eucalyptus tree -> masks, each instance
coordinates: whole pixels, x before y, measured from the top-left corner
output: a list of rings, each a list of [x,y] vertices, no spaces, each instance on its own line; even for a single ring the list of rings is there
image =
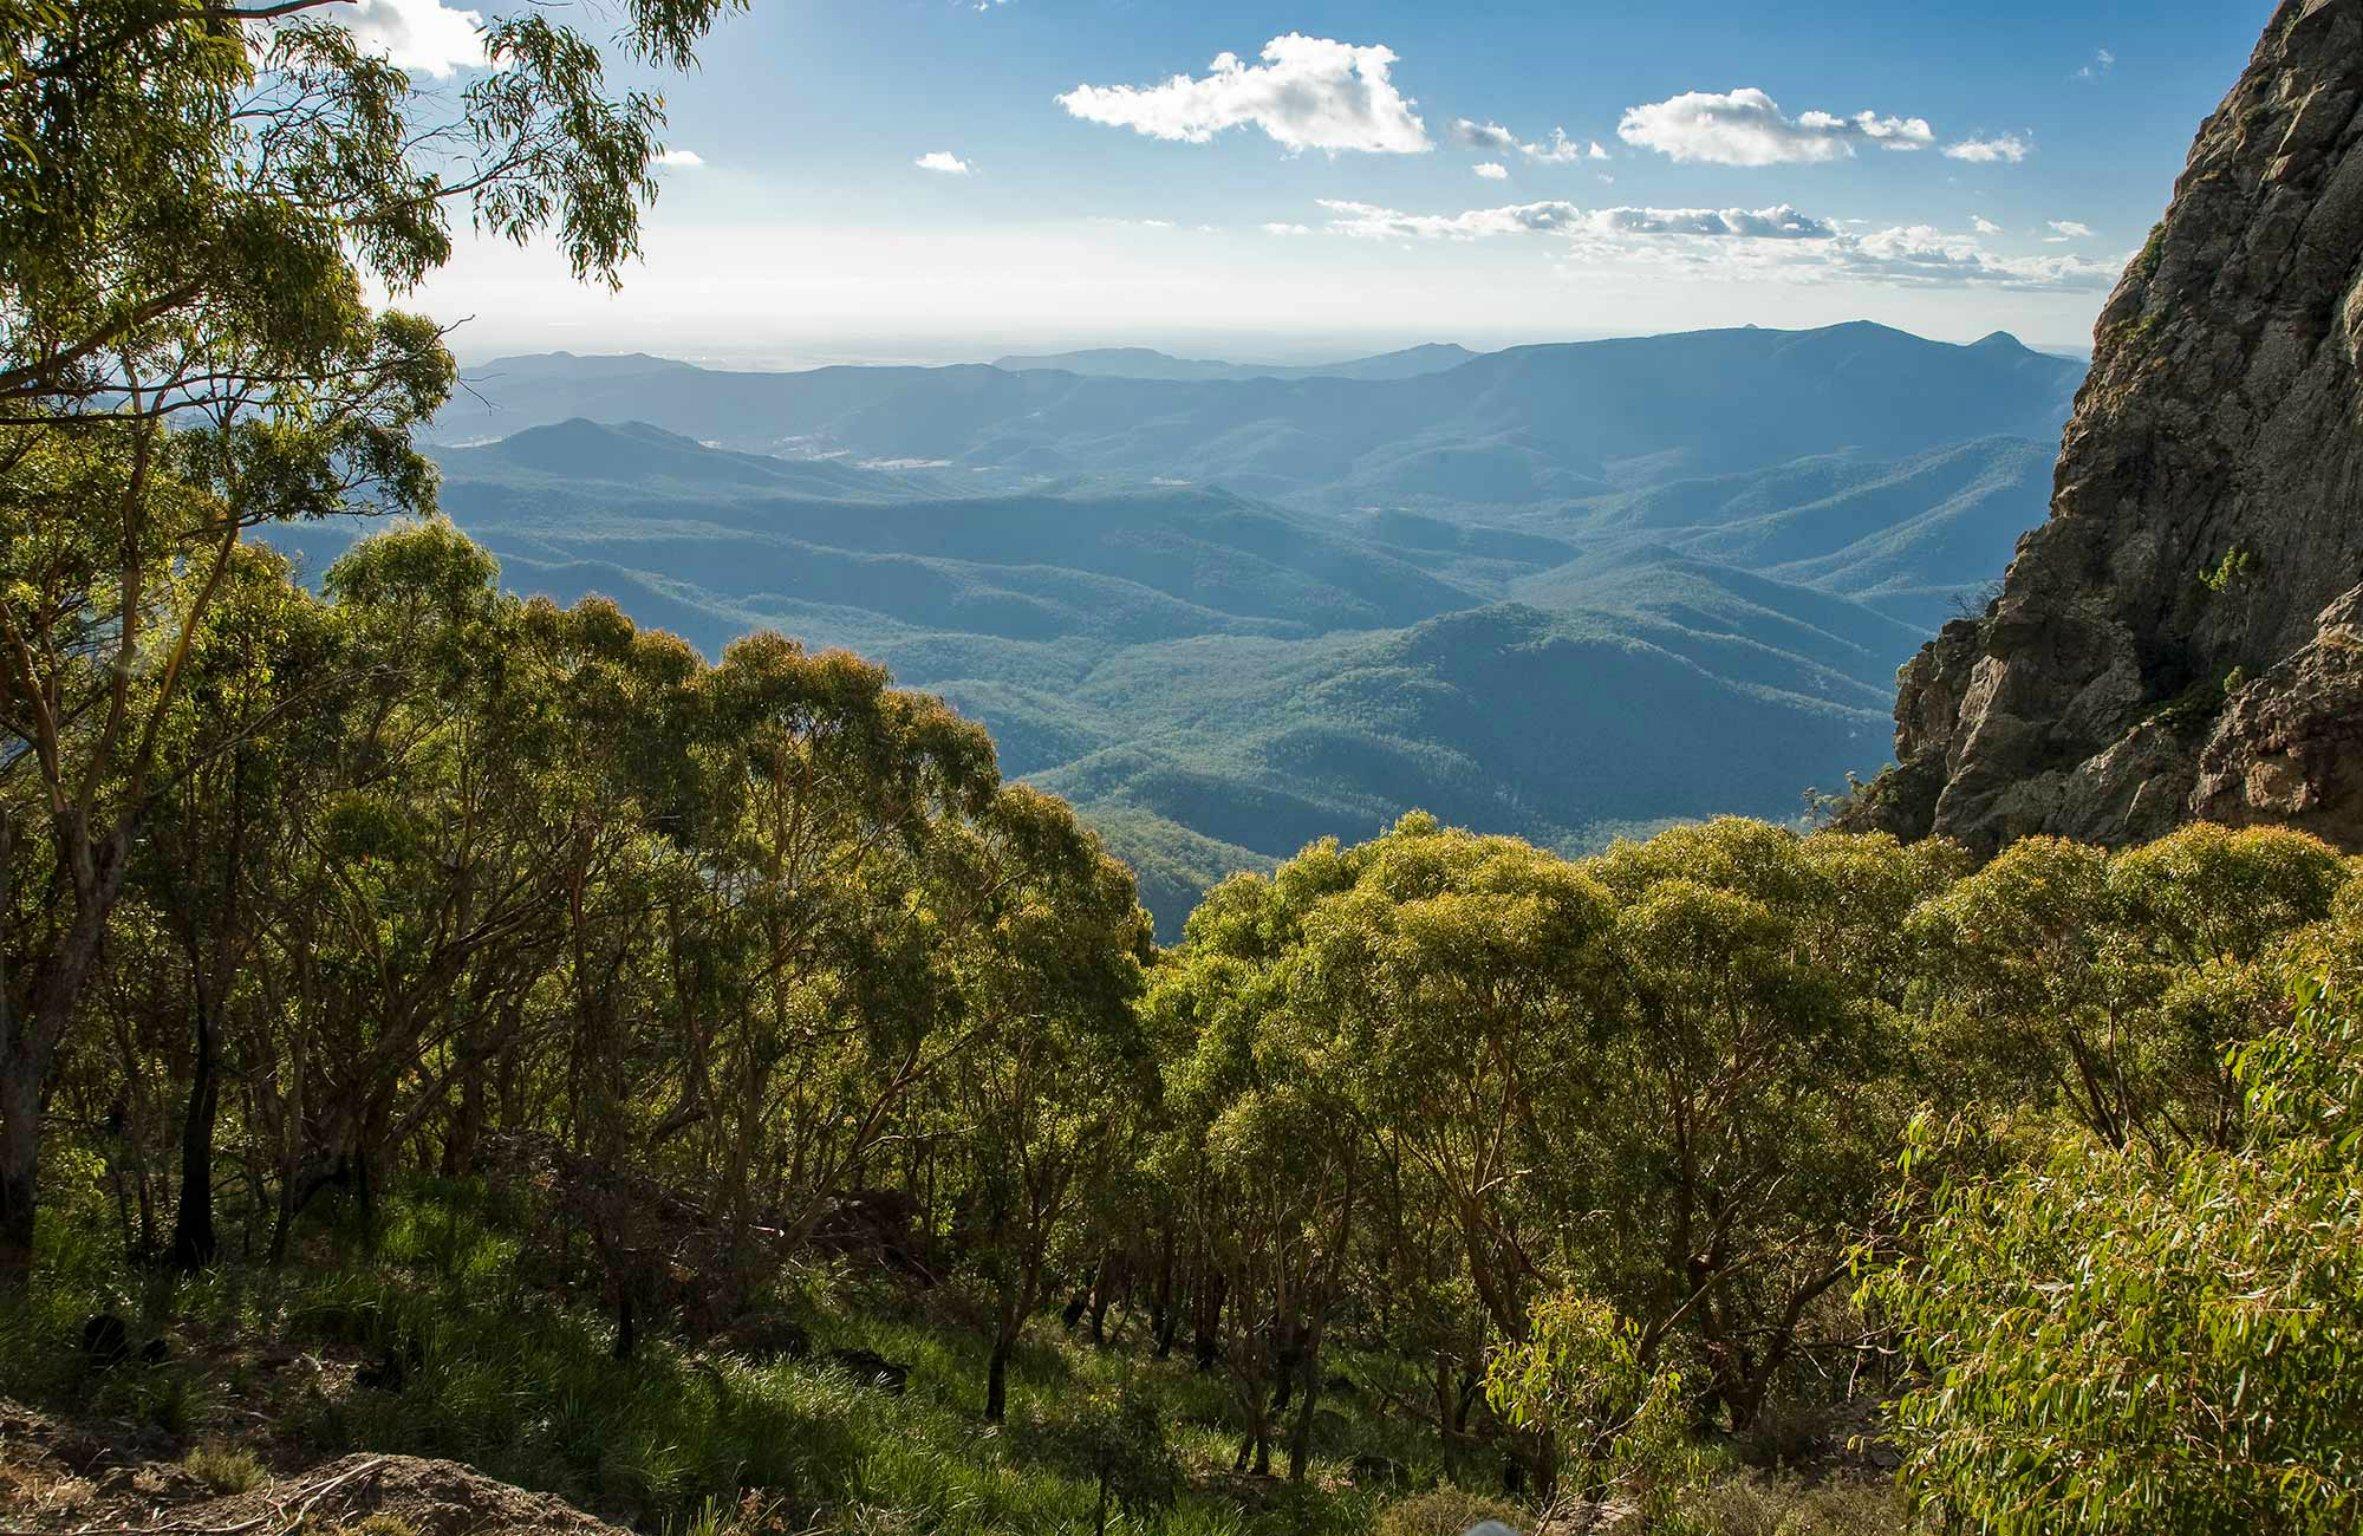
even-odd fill
[[[1879,1004],[1870,975],[1917,898],[1941,887],[1954,860],[1947,850],[1907,850],[1886,839],[1807,839],[1763,823],[1724,820],[1617,847],[1586,867],[1616,898],[1606,1033],[1588,1120],[1598,1144],[1577,1278],[1639,1322],[1645,1361],[1680,1336],[1703,1355],[1705,1400],[1743,1428],[1753,1420],[1809,1338],[1811,1314],[1847,1277],[1851,1251],[1878,1217],[1890,1150],[1912,1110],[1904,1018]]]
[[[1918,1379],[1894,1407],[1903,1484],[1932,1526],[2024,1536],[2070,1528],[2100,1536],[2257,1530],[2324,1536],[2355,1530],[2363,1508],[2354,1468],[2363,1384],[2352,1363],[2363,1342],[2363,1293],[2355,1286],[2354,1255],[2363,1244],[2363,1038],[2346,1001],[2304,982],[2294,1014],[2230,1054],[2243,1107],[2229,1146],[2112,1142],[2089,1127],[2071,1126],[2035,1157],[1997,1171],[1961,1173],[1937,1121],[1919,1127],[1899,1208],[1913,1224],[1906,1257],[1870,1273],[1868,1292],[1897,1319]]]
[[[255,999],[245,982],[287,891],[284,881],[301,841],[299,784],[333,747],[330,725],[352,680],[343,670],[336,613],[289,580],[285,559],[263,547],[242,550],[194,639],[185,687],[170,713],[160,754],[162,792],[145,824],[132,881],[170,946],[144,962],[172,978],[177,1012],[185,1010],[188,1042],[170,1259],[185,1270],[208,1265],[219,1248],[215,1217],[216,1145],[226,1079],[241,1066],[231,1048],[234,1010],[251,1010]],[[123,956],[113,969],[143,964]]]
[[[1292,1480],[1305,1476],[1327,1331],[1350,1286],[1355,1230],[1369,1176],[1364,1132],[1344,1100],[1333,1043],[1325,1024],[1299,1007],[1306,927],[1325,902],[1350,885],[1358,856],[1324,841],[1269,878],[1239,877],[1217,889],[1191,921],[1187,942],[1159,982],[1150,1004],[1157,1032],[1174,1047],[1164,1088],[1169,1106],[1157,1171],[1188,1191],[1183,1204],[1206,1275],[1228,1302],[1211,1339],[1234,1381],[1246,1427],[1237,1458],[1240,1470],[1268,1471],[1273,1444],[1286,1432]]]
[[[608,92],[598,47],[542,9],[490,23],[481,36],[487,68],[453,98],[413,94],[407,76],[328,20],[330,0],[284,0],[248,7],[208,0],[8,0],[0,12],[0,387],[0,868],[6,869],[0,968],[0,1284],[22,1276],[31,1256],[42,1097],[157,795],[159,745],[194,639],[252,527],[340,513],[362,503],[419,511],[432,503],[432,474],[409,435],[451,390],[453,366],[433,323],[371,305],[372,287],[401,294],[450,259],[455,218],[512,241],[550,231],[578,275],[611,282],[635,251],[662,112],[653,97]],[[730,0],[623,0],[622,50],[679,68]]]
[[[941,828],[983,815],[999,785],[990,737],[935,699],[890,689],[885,670],[841,651],[813,654],[773,633],[735,641],[705,680],[692,749],[697,780],[694,843],[711,890],[711,919],[729,931],[730,964],[742,973],[744,1007],[713,1042],[713,1113],[700,1122],[718,1201],[741,1223],[770,1208],[793,1231],[809,1235],[836,1197],[858,1184],[914,1093],[957,1047],[957,996],[943,924],[956,905],[927,899],[931,848]]]
[[[340,623],[350,686],[302,823],[304,847],[271,940],[270,963],[283,971],[292,1000],[280,1092],[299,1095],[280,1179],[281,1229],[325,1186],[345,1183],[367,1204],[385,1153],[433,1124],[456,1066],[443,1047],[522,997],[551,965],[565,932],[557,894],[576,854],[566,803],[551,786],[570,761],[570,742],[551,697],[556,681],[522,640],[520,602],[497,591],[494,562],[447,523],[430,521],[367,538],[329,569],[324,582]]]
[[[1155,1067],[1133,1007],[1152,945],[1131,873],[1109,857],[1064,804],[1029,788],[1005,787],[958,844],[948,867],[975,918],[958,937],[963,1018],[959,1057],[940,1096],[960,1148],[959,1236],[966,1261],[992,1290],[994,1318],[983,1415],[996,1424],[1006,1416],[1008,1365],[1025,1329],[1048,1297],[1057,1245],[1096,1190],[1116,1183],[1135,1149],[1135,1129],[1155,1095]]]
[[[1524,1336],[1529,1302],[1558,1254],[1565,1189],[1555,1182],[1581,1159],[1586,1128],[1567,1115],[1586,1095],[1585,1076],[1598,1040],[1594,1003],[1612,911],[1607,890],[1565,860],[1515,840],[1448,831],[1415,815],[1346,857],[1354,881],[1305,916],[1303,950],[1289,977],[1296,1014],[1332,1032],[1318,1046],[1364,1136],[1403,1164],[1405,1178],[1460,1240],[1467,1275],[1496,1332],[1509,1340]]]
[[[2346,861],[2314,838],[2281,829],[2231,829],[2196,823],[2144,847],[2110,852],[2051,838],[2026,838],[1924,905],[1913,919],[1925,942],[1935,1040],[1960,1085],[1993,1102],[2021,1101],[2060,1109],[2113,1145],[2135,1140],[2226,1143],[2235,1132],[2241,1097],[2225,1063],[2228,1049],[2272,1022],[2286,983],[2278,952],[2303,930],[2326,919],[2352,874]]]

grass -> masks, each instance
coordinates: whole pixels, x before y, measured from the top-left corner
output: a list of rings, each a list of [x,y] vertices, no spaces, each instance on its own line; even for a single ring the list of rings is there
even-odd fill
[[[182,1459],[183,1469],[217,1494],[232,1495],[247,1492],[267,1479],[268,1473],[261,1460],[251,1449],[208,1439],[193,1447]]]
[[[375,1255],[359,1257],[325,1230],[282,1271],[235,1264],[196,1279],[130,1270],[107,1256],[104,1213],[60,1200],[46,1215],[40,1276],[29,1304],[0,1316],[0,1396],[147,1425],[190,1443],[182,1465],[216,1492],[241,1492],[264,1477],[264,1454],[221,1438],[228,1424],[266,1423],[276,1447],[307,1458],[367,1450],[446,1458],[667,1536],[916,1532],[956,1536],[1039,1536],[1091,1530],[1096,1488],[1024,1456],[1019,1438],[980,1425],[987,1340],[908,1299],[836,1285],[791,1300],[812,1329],[812,1359],[765,1364],[646,1335],[635,1360],[615,1361],[607,1319],[521,1277],[507,1212],[477,1191],[423,1183],[386,1201]],[[1329,1418],[1312,1489],[1231,1479],[1235,1411],[1224,1385],[1178,1361],[1155,1363],[1130,1337],[1103,1351],[1067,1337],[1046,1317],[1012,1364],[1012,1420],[1054,1418],[1083,1397],[1136,1381],[1158,1395],[1190,1480],[1160,1528],[1172,1536],[1341,1536],[1371,1529],[1375,1496],[1350,1487],[1349,1461],[1365,1451],[1432,1468],[1440,1459],[1413,1428],[1352,1409]],[[83,1320],[103,1311],[124,1317],[135,1343],[165,1338],[168,1358],[102,1369],[78,1350]],[[829,1350],[861,1347],[910,1365],[909,1390],[899,1397],[856,1385],[823,1362]]]
[[[263,1478],[265,1465],[365,1451],[447,1458],[661,1536],[1055,1536],[1092,1531],[1097,1488],[1028,1449],[1078,1403],[1130,1389],[1152,1394],[1185,1477],[1177,1504],[1154,1520],[1110,1528],[1178,1536],[1455,1536],[1479,1518],[1519,1519],[1491,1496],[1499,1457],[1447,1450],[1429,1427],[1366,1390],[1326,1397],[1306,1484],[1233,1475],[1239,1412],[1225,1379],[1150,1358],[1136,1320],[1119,1316],[1111,1348],[1097,1349],[1042,1318],[1012,1363],[1010,1431],[980,1424],[988,1342],[944,1298],[900,1293],[839,1275],[810,1276],[778,1299],[812,1334],[808,1359],[765,1363],[645,1333],[635,1359],[617,1362],[608,1318],[534,1279],[513,1236],[520,1216],[472,1186],[418,1182],[386,1200],[374,1253],[327,1227],[312,1231],[284,1270],[235,1263],[194,1279],[129,1269],[113,1257],[104,1208],[64,1198],[45,1213],[40,1271],[30,1303],[0,1315],[0,1393],[58,1411],[151,1425],[186,1443],[185,1469],[218,1492],[239,1492]],[[1770,1484],[1698,1514],[1695,1532],[1847,1536],[1898,1528],[1823,1517],[1809,1490]],[[135,1345],[164,1340],[160,1361],[99,1368],[78,1349],[84,1320],[102,1311],[124,1317]],[[901,1397],[857,1385],[825,1362],[831,1350],[865,1347],[911,1368]],[[1341,1354],[1328,1369],[1374,1386],[1388,1378],[1388,1361]],[[1395,1489],[1356,1488],[1357,1457],[1403,1469]]]

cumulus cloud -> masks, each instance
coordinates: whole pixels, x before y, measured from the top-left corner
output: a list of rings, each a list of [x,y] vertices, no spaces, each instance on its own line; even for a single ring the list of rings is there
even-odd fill
[[[705,163],[697,152],[686,149],[670,149],[656,156],[653,163],[657,166],[671,168],[701,168]]]
[[[1982,236],[1993,236],[2003,233],[2003,227],[1982,216],[1974,216],[1972,221],[1975,232]]]
[[[1619,124],[1619,136],[1630,144],[1659,152],[1677,161],[1748,167],[1830,161],[1850,157],[1863,145],[1906,151],[1922,149],[1934,141],[1933,129],[1925,119],[1882,116],[1867,110],[1848,118],[1813,110],[1791,119],[1762,89],[1743,88],[1726,93],[1692,92],[1627,110]]]
[[[1683,235],[1700,237],[1766,240],[1826,240],[1838,233],[1830,224],[1785,204],[1763,209],[1681,210],[1624,207],[1601,210],[1592,215],[1592,227],[1603,232],[1645,235]]]
[[[1976,164],[2022,163],[2031,152],[2031,144],[2018,134],[2004,134],[1985,138],[1971,138],[1946,146],[1942,152],[1948,158]]]
[[[1499,181],[1508,179],[1509,172],[1506,166],[1497,162],[1484,162],[1473,166],[1474,174],[1483,179]]]
[[[1277,236],[1289,237],[1310,235],[1314,232],[1310,226],[1301,223],[1273,222],[1262,225],[1265,233]]]
[[[1836,233],[1829,224],[1786,205],[1758,210],[1668,209],[1625,207],[1587,210],[1561,199],[1470,210],[1452,215],[1414,214],[1360,202],[1324,200],[1332,231],[1354,237],[1471,240],[1518,234],[1561,234],[1602,236],[1684,236],[1714,239],[1828,239]]]
[[[1448,140],[1457,147],[1498,154],[1516,154],[1523,148],[1515,133],[1496,123],[1479,124],[1470,119],[1463,118],[1456,121],[1447,132]]]
[[[1480,123],[1464,118],[1456,121],[1447,132],[1448,141],[1457,147],[1498,155],[1517,155],[1537,163],[1564,164],[1609,158],[1608,152],[1595,141],[1588,144],[1569,139],[1563,128],[1554,128],[1549,139],[1541,141],[1522,141],[1510,130],[1495,122]]]
[[[2048,220],[2048,227],[2055,233],[2049,239],[2049,243],[2060,243],[2072,240],[2090,238],[2096,233],[2089,225],[2075,220]]]
[[[968,175],[972,169],[970,164],[949,151],[934,151],[919,156],[914,162],[916,167],[927,171],[952,175]]]
[[[2077,70],[2076,79],[2093,80],[2109,73],[2117,61],[2117,56],[2109,49],[2104,47],[2097,50],[2091,61]]]
[[[1975,286],[2055,290],[2104,290],[2114,284],[2120,268],[2073,255],[2010,257],[1988,251],[1973,237],[1947,233],[1925,225],[1886,229],[1840,242],[1829,264],[1835,273],[1878,281],[1921,286]]]
[[[365,49],[384,55],[400,69],[446,79],[458,70],[485,67],[488,61],[482,43],[483,16],[476,11],[448,8],[437,0],[355,0],[351,5],[335,7],[327,15],[351,30]]]
[[[1231,128],[1255,127],[1288,149],[1412,154],[1433,148],[1424,123],[1390,78],[1398,56],[1384,46],[1360,46],[1293,33],[1272,39],[1252,66],[1229,52],[1216,57],[1203,77],[1179,75],[1152,87],[1082,85],[1056,98],[1072,116],[1166,140],[1202,143]]]
[[[1548,237],[1558,242],[1575,267],[1674,266],[1719,277],[1807,282],[1847,280],[1920,287],[1975,287],[2046,291],[2098,291],[2113,285],[2118,268],[2075,255],[2007,256],[1988,249],[1979,238],[1922,225],[1874,229],[1848,228],[1785,205],[1756,209],[1586,208],[1556,200],[1439,214],[1408,213],[1371,203],[1323,201],[1332,234],[1369,239],[1468,241],[1521,236]]]

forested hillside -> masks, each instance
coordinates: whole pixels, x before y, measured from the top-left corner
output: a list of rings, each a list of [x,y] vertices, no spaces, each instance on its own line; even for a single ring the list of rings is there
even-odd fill
[[[2042,506],[2049,441],[1989,436],[1896,457],[1845,444],[1847,430],[1940,439],[1964,419],[2013,425],[2055,419],[2074,368],[2002,340],[1951,348],[1867,326],[1822,333],[1743,332],[1542,350],[1507,381],[1483,358],[1420,381],[1452,392],[1463,415],[1545,409],[1564,439],[1587,391],[1630,400],[1637,377],[1718,377],[1728,354],[1776,370],[1785,396],[1829,396],[1889,368],[1907,426],[1845,421],[1842,404],[1791,439],[1742,397],[1748,369],[1694,416],[1672,406],[1651,430],[1679,446],[1619,470],[1633,485],[1610,492],[1588,478],[1572,501],[1459,470],[1375,506],[1341,506],[1373,470],[1347,464],[1345,483],[1273,502],[1159,473],[1154,457],[1085,477],[1014,474],[964,458],[879,461],[821,447],[816,419],[778,416],[805,444],[791,456],[710,447],[642,422],[559,421],[476,446],[436,448],[443,510],[500,557],[510,586],[566,601],[601,593],[717,655],[732,638],[762,625],[884,661],[898,682],[936,692],[993,731],[1008,769],[1072,800],[1138,870],[1165,938],[1221,874],[1273,866],[1318,835],[1370,836],[1415,807],[1575,852],[1629,829],[1724,812],[1795,818],[1808,787],[1832,790],[1888,760],[1884,717],[1894,669],[1938,623],[1972,606]],[[653,360],[541,359],[491,365],[438,419],[442,432],[497,403],[651,411],[707,437],[734,411],[793,411],[811,376],[697,374],[694,390]],[[1195,410],[1262,416],[1292,402],[1289,392],[1218,382],[1180,390]],[[975,404],[971,369],[894,372],[897,399]],[[359,529],[334,523],[272,533],[318,573]],[[1494,426],[1451,426],[1445,461],[1469,469]],[[1525,377],[1546,368],[1578,381],[1562,401]],[[834,370],[835,391],[884,387],[865,370]],[[1347,450],[1334,443],[1293,453],[1308,471]],[[1062,375],[1073,397],[1129,383]],[[1691,472],[1708,457],[1752,466],[1712,477]],[[1356,400],[1338,419],[1357,426],[1374,405]]]
[[[1595,493],[1499,518],[1273,500],[1215,486],[957,486],[958,464],[819,461],[568,419],[428,460],[459,376],[434,322],[377,304],[452,259],[454,224],[555,241],[586,280],[615,279],[638,243],[662,113],[601,69],[686,69],[721,8],[704,0],[629,0],[614,16],[552,7],[491,23],[473,83],[433,92],[302,5],[259,15],[189,0],[0,7],[0,748],[0,1481],[9,1530],[60,1536],[880,1535],[1461,1536],[1476,1530],[1694,1536],[2354,1531],[2363,1340],[2363,861],[2293,826],[2197,824],[2114,848],[2030,835],[1990,848],[1703,815],[1580,853],[1486,830],[1518,817],[1553,839],[1666,812],[1615,771],[1638,762],[1696,796],[1775,794],[1822,720],[1868,713],[1882,663],[1985,516],[2020,478],[2057,369],[2005,341],[1949,350],[1865,326],[1505,353],[1402,379],[1079,380],[1066,372],[766,376],[741,403],[825,392],[836,432],[916,443],[975,404],[960,431],[1063,459],[1101,411],[1126,440],[1238,418],[1212,398],[1152,419],[1150,388],[1242,390],[1300,424],[1347,388],[1394,389],[1341,485],[1426,401],[1437,424],[1538,420],[1526,387],[1545,375],[1643,403],[1773,402],[1707,442],[1615,413],[1552,424],[1553,474],[1590,453]],[[2236,100],[2344,100],[2269,89],[2363,57],[2363,0],[2288,0]],[[1126,846],[1223,878],[1160,949]],[[654,402],[723,400],[711,375],[630,358],[548,370]],[[1900,357],[1934,373],[1926,390],[1880,389]]]

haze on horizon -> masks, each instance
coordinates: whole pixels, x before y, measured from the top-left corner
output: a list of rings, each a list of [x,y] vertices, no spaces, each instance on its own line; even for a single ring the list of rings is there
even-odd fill
[[[1435,339],[1478,347],[1750,324],[1797,328],[1863,318],[1955,342],[2003,329],[2043,348],[2080,348],[2107,290],[2165,205],[2190,137],[2252,45],[2266,0],[1774,7],[1719,0],[1670,9],[1233,0],[1183,7],[1082,0],[888,0],[864,7],[761,3],[722,24],[697,76],[668,82],[662,193],[620,293],[575,285],[553,252],[463,238],[457,259],[409,302],[453,325],[461,353],[640,350],[740,366],[981,360],[1005,352],[1122,344],[1270,362],[1333,358]],[[361,0],[350,22],[431,87],[457,88],[477,65],[473,24],[507,6]]]

